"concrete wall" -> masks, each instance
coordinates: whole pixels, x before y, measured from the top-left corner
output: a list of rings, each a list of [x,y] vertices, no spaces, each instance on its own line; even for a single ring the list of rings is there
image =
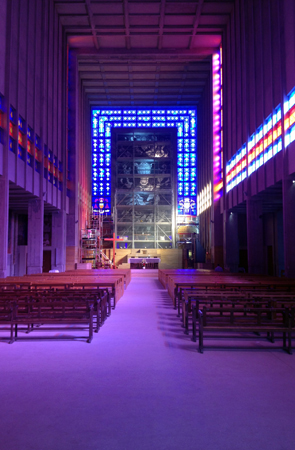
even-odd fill
[[[226,63],[224,85],[224,116],[226,133],[225,162],[227,162],[248,139],[283,100],[288,92],[295,86],[294,72],[295,68],[294,57],[295,50],[294,27],[294,2],[290,0],[238,0],[235,5],[226,36],[226,45],[224,50]],[[247,179],[236,188],[227,193],[225,207],[230,208],[246,200],[245,194],[250,183],[251,195],[255,195],[283,178],[282,152],[251,175],[249,184]]]
[[[294,33],[295,5],[294,0],[237,0],[224,37],[224,139],[224,165],[242,146],[279,104],[283,105],[286,96],[295,85],[295,37]],[[273,269],[278,276],[284,268],[288,276],[294,276],[294,263],[295,245],[290,226],[294,229],[295,219],[291,204],[294,200],[294,193],[292,189],[295,167],[295,143],[293,142],[265,164],[223,197],[220,208],[225,210],[224,231],[224,254],[225,264],[234,260],[238,263],[239,256],[233,252],[241,250],[242,244],[237,247],[232,245],[233,234],[226,231],[229,226],[229,213],[247,214],[247,246],[249,270],[253,267],[260,273],[271,273]],[[260,203],[260,214],[256,216],[253,212],[253,202]],[[254,246],[257,236],[259,223],[261,237]],[[284,227],[279,226],[281,214],[283,218]],[[282,269],[282,253],[285,265]]]
[[[1,192],[2,198],[0,216],[0,237],[1,241],[0,270],[2,277],[7,274],[7,265],[8,209],[17,215],[20,211],[27,215],[29,202],[33,199],[42,201],[42,211],[65,211],[67,203],[65,186],[67,161],[65,116],[66,106],[66,64],[65,39],[52,0],[0,0],[0,92],[4,99],[3,128],[3,144],[0,144],[0,173],[2,177]],[[20,115],[25,122],[26,127],[30,126],[33,131],[32,148],[37,134],[40,139],[40,166],[37,167],[34,149],[30,164],[27,160],[31,157],[28,151],[28,143],[25,130],[23,141],[23,155],[20,159],[18,152],[18,140],[20,133],[18,129],[18,119]],[[57,176],[49,179],[48,174],[44,173],[47,162],[44,157],[44,148],[51,151],[58,162],[60,183],[56,182]],[[9,116],[10,106],[15,109],[15,125],[14,129],[15,153],[9,149]],[[29,259],[34,246],[42,246],[42,229],[37,242],[32,241],[27,250]],[[9,257],[9,267],[12,261],[18,261],[15,254]],[[38,265],[42,266],[42,250]],[[65,243],[58,243],[64,247]],[[64,250],[59,254],[65,254]],[[19,263],[23,266],[23,261]]]

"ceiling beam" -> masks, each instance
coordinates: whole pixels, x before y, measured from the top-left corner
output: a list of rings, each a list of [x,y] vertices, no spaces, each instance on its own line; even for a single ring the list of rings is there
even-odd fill
[[[165,10],[166,0],[161,0],[160,12],[159,25],[159,30],[158,45],[158,49],[162,49],[163,34],[164,24]]]
[[[111,104],[115,106],[118,101],[122,101],[128,99],[130,99],[130,94],[127,94],[119,96],[115,95],[116,96],[107,96],[101,95],[87,94],[88,98],[92,100],[98,101],[102,99],[109,102],[110,106]],[[175,99],[178,99],[179,95],[177,94],[171,95],[167,95],[159,94],[157,99],[161,99],[167,101],[171,100],[171,102],[175,101]],[[152,98],[156,97],[152,94],[139,94],[135,96],[134,95],[134,100],[137,101],[148,98]],[[185,104],[186,100],[193,100],[201,98],[201,95],[197,94],[193,96],[191,95],[186,95],[182,96],[183,102],[181,102]]]
[[[187,80],[196,79],[207,79],[211,71],[207,70],[208,71],[189,71],[187,76]],[[96,81],[102,79],[102,75],[100,71],[96,75],[94,71],[90,72],[85,70],[85,73],[81,75],[81,78],[88,81],[92,80]],[[125,75],[124,81],[128,81],[128,72],[124,71],[120,71],[116,72],[105,71],[103,76],[109,75],[113,75],[115,74],[119,76]],[[163,75],[173,75],[174,77],[178,76],[182,77],[182,72],[165,71],[161,71],[160,74]],[[154,76],[154,78],[148,78],[147,73],[139,72],[133,72],[133,77],[136,75],[140,75],[144,74],[147,80],[151,81],[151,80],[155,79],[155,72],[150,72],[149,74]],[[107,81],[115,81],[119,82],[123,78],[108,78]],[[141,77],[136,80],[141,81]],[[177,78],[171,78],[172,80]]]
[[[129,20],[129,9],[128,0],[124,0],[123,6],[124,14],[125,32],[125,44],[127,49],[130,49],[131,47],[130,43],[130,39]]]
[[[113,47],[96,50],[92,47],[86,47],[73,49],[77,55],[87,56],[88,55],[110,59],[122,58],[143,60],[146,62],[146,57],[156,60],[159,58],[164,60],[168,59],[173,60],[182,58],[191,58],[197,60],[199,56],[203,58],[210,56],[216,51],[217,47],[202,47],[191,49],[167,48],[168,49],[145,48],[136,48],[128,49]]]
[[[97,80],[93,81],[87,79],[83,79],[81,84],[85,87],[90,87],[94,88],[96,87],[100,88],[104,86],[104,82],[98,82]],[[130,81],[126,80],[123,83],[118,80],[109,80],[108,78],[107,83],[110,88],[119,88],[127,86]],[[147,79],[143,79],[139,80],[133,80],[133,87],[140,87],[141,85],[147,87],[149,82],[151,86],[154,84],[153,80]],[[169,87],[177,86],[181,84],[181,79],[171,79],[173,80],[160,79],[160,84],[165,83]],[[197,81],[190,79],[186,79],[185,86],[198,87],[203,87],[206,83],[203,81]],[[117,83],[114,85],[110,84],[112,83]]]
[[[192,49],[194,38],[196,36],[197,28],[198,28],[201,14],[204,1],[205,0],[199,0],[199,2],[197,8],[196,15],[194,21],[193,29],[191,39],[190,37],[189,49]]]
[[[146,63],[140,63],[132,61],[129,62],[127,66],[127,61],[114,63],[109,61],[99,61],[90,63],[86,61],[79,61],[78,70],[81,71],[94,71],[96,72],[100,70],[100,64],[105,64],[111,68],[118,68],[121,70],[108,70],[109,73],[121,73],[128,72],[128,65],[137,66],[137,69],[139,69],[138,65],[143,68],[142,70],[136,70],[136,73],[140,73],[140,74],[152,72],[156,69],[152,68],[153,63],[155,67],[161,63],[166,69],[167,67],[172,68],[171,72],[178,71],[182,72],[182,69],[186,66],[186,61],[173,62],[163,61],[158,61]],[[197,65],[194,61],[189,61],[188,63],[191,71],[199,72],[206,70],[210,70],[210,65],[209,61],[204,63],[200,61]]]
[[[91,7],[91,0],[85,0],[85,5],[88,16],[89,24],[91,28],[91,32],[93,37],[93,42],[97,50],[99,49],[99,46],[98,39],[94,23],[93,19],[93,15]]]

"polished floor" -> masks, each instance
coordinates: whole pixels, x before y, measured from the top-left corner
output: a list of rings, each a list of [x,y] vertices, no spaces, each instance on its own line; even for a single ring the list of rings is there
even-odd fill
[[[20,341],[10,345],[0,340],[0,450],[243,450],[294,450],[295,443],[295,355],[288,355],[277,344],[273,345],[253,337],[249,340],[225,341],[226,348],[216,348],[216,342],[207,342],[211,345],[202,355],[197,352],[196,345],[185,335],[167,294],[155,276],[145,276],[136,274],[116,308],[90,345],[83,341]]]

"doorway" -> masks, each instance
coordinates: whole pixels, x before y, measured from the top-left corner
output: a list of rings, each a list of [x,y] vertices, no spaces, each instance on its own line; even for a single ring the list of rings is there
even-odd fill
[[[48,273],[51,269],[51,250],[44,250],[43,253],[43,272],[47,272]]]

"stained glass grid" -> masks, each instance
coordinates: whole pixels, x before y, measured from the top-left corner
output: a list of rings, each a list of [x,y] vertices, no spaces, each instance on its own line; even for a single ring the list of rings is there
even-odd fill
[[[178,195],[177,199],[178,209],[178,215],[197,215],[197,210],[196,197],[197,175],[196,171],[197,159],[196,124],[196,109],[118,109],[114,110],[104,109],[92,109],[92,187],[93,209],[102,213],[111,214],[111,130],[113,127],[134,128],[177,128],[177,183]]]
[[[275,155],[282,150],[282,116],[281,105],[278,105],[270,116],[257,129],[249,138],[247,144],[245,143],[226,164],[226,192],[228,192],[253,173],[260,167],[268,162]],[[288,95],[286,104],[284,106],[285,146],[289,145],[288,133],[291,128],[290,122],[294,123],[294,141],[295,139],[295,89],[294,91],[294,99],[292,99],[293,91]],[[294,118],[287,122],[293,113]],[[286,121],[288,125],[286,128]]]

